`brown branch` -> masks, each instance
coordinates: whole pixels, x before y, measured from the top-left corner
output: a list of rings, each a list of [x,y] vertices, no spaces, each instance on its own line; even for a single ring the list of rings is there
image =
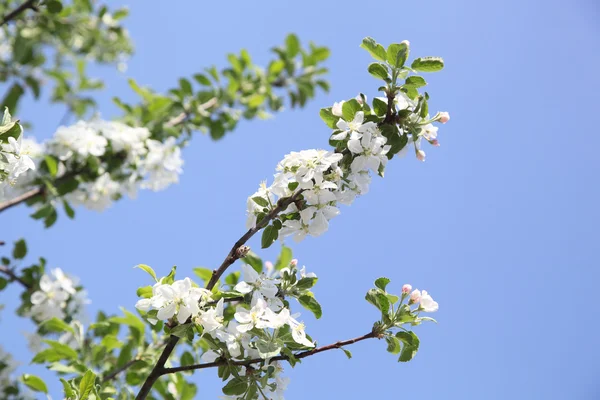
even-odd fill
[[[162,375],[166,374],[193,370],[217,367],[227,364],[240,366],[244,366],[267,361],[260,358],[255,359],[236,361],[221,360],[210,363],[197,364],[193,365],[170,368],[165,368]],[[329,345],[298,353],[294,355],[294,358],[299,359],[305,358],[322,352],[334,349],[338,349],[344,346],[349,345],[364,340],[378,337],[377,333],[371,332],[362,336],[344,341],[339,341]],[[269,359],[272,361],[285,361],[289,360],[289,356],[277,356]]]
[[[298,199],[303,190],[300,190],[288,198],[280,199],[275,207],[254,227],[250,229],[235,243],[219,268],[214,270],[210,280],[206,285],[206,289],[211,290],[225,271],[238,259],[243,257],[244,253],[241,249],[250,238],[264,227],[281,212]],[[152,387],[159,377],[165,374],[165,370],[164,365],[173,351],[179,339],[177,336],[170,336],[166,346],[150,374],[146,379],[135,400],[144,400],[150,392]]]
[[[8,200],[4,202],[0,203],[0,212],[5,211],[5,210],[17,205],[30,199],[44,192],[44,187],[40,186],[12,199]]]
[[[13,270],[6,266],[2,265],[0,265],[0,273],[2,273],[9,277],[12,280],[10,281],[14,281],[18,282],[27,289],[31,289],[32,287],[21,278],[17,275],[15,274],[14,270]]]
[[[31,10],[37,11],[37,7],[34,4],[36,0],[27,0],[27,1],[17,8],[11,12],[5,15],[0,23],[0,26],[2,26],[9,22],[15,18],[20,14],[28,9],[33,9]]]

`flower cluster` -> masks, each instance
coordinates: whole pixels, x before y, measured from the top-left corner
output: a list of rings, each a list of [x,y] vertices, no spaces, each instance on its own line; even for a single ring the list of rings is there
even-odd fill
[[[305,293],[317,279],[313,273],[306,273],[304,268],[296,270],[297,261],[293,259],[288,266],[278,271],[274,271],[271,264],[267,262],[268,273],[259,273],[251,266],[246,264],[242,267],[243,279],[233,286],[233,292],[229,292],[239,304],[228,318],[225,312],[226,298],[222,297],[216,302],[211,291],[198,287],[188,278],[170,283],[156,282],[149,297],[140,299],[136,304],[136,308],[145,313],[146,317],[151,323],[172,319],[182,325],[192,325],[213,344],[212,349],[205,352],[202,357],[203,362],[213,362],[219,358],[239,360],[261,359],[266,360],[281,354],[285,346],[294,349],[307,349],[315,346],[306,334],[304,323],[298,320],[298,314],[292,315],[285,300],[285,296],[298,297]],[[263,387],[275,398],[279,398],[287,385],[287,380],[279,375],[283,368],[278,364],[270,364],[264,367],[267,379],[273,381]],[[297,284],[307,278],[311,283]],[[242,368],[238,374],[243,375],[246,371]]]
[[[27,144],[23,145],[23,137],[21,124],[12,121],[8,109],[4,113],[0,127],[0,201],[4,198],[6,192],[10,192],[11,188],[17,184],[17,179],[21,180],[27,171],[36,169],[36,165],[30,156],[30,150]]]
[[[373,121],[382,119],[373,113],[367,117],[366,112],[362,110],[367,98],[363,95],[351,100],[353,107],[347,107],[354,111],[344,114],[343,110],[346,102],[335,103],[329,112],[336,126],[329,141],[337,146],[335,151],[317,150],[307,150],[289,153],[278,165],[272,186],[267,187],[266,183],[261,184],[258,191],[247,199],[247,225],[250,229],[272,209],[279,199],[289,197],[301,190],[301,200],[291,203],[274,224],[278,231],[278,237],[293,236],[294,240],[301,241],[308,235],[318,236],[327,231],[330,219],[339,214],[337,203],[349,205],[355,200],[356,196],[368,193],[372,172],[382,176],[389,158],[392,145],[388,144],[389,138],[384,135],[378,124]],[[412,100],[401,91],[394,101],[395,113],[407,112],[409,116],[402,128],[394,133],[393,141],[403,137],[414,145],[417,158],[424,161],[425,154],[420,148],[421,138],[437,146],[437,128],[431,124],[435,121],[446,122],[450,119],[448,113],[439,113],[433,118],[423,118],[416,114],[418,103]],[[409,146],[405,143],[401,151],[395,153],[401,156],[406,153]]]
[[[62,320],[68,315],[80,320],[84,312],[85,305],[89,303],[86,291],[78,286],[78,279],[67,275],[59,268],[52,270],[50,274],[44,274],[41,278],[39,284],[39,289],[35,291],[31,294],[30,301],[32,305],[29,312],[32,318],[38,322],[42,322],[55,317]]]
[[[66,180],[72,178],[85,171],[87,176],[65,198],[75,205],[82,205],[90,209],[101,211],[110,206],[112,202],[124,196],[135,197],[138,189],[161,190],[178,181],[182,170],[183,161],[181,157],[181,150],[175,138],[171,137],[162,142],[151,139],[149,130],[145,128],[131,127],[119,122],[93,120],[88,122],[80,121],[73,125],[59,127],[54,136],[33,154],[39,163],[46,157],[52,157],[56,163],[55,177],[59,180]],[[17,190],[22,192],[28,190],[30,185],[34,184],[36,176],[33,172]]]
[[[432,297],[425,290],[421,291],[417,289],[413,290],[411,284],[405,284],[402,288],[402,292],[403,296],[410,294],[409,299],[409,305],[418,305],[415,311],[432,312],[436,312],[439,308],[438,303],[434,301]]]

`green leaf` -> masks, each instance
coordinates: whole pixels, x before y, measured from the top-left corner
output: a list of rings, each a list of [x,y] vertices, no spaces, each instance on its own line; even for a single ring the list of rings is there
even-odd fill
[[[130,326],[135,329],[139,331],[142,336],[145,330],[145,325],[142,320],[132,313],[121,307],[122,312],[124,313],[124,317],[112,317],[108,320],[115,323],[124,324]]]
[[[116,348],[120,348],[124,345],[123,344],[115,335],[107,335],[102,338],[101,343],[100,341],[101,346],[105,347],[107,351],[110,351]]]
[[[68,202],[69,201],[67,201],[63,199],[62,204],[63,202],[63,207],[65,211],[65,212],[70,219],[73,219],[75,215],[75,211],[74,210]]]
[[[388,46],[387,53],[387,60],[389,64],[396,68],[402,68],[407,60],[409,52],[409,48],[407,42],[397,44],[392,44]]]
[[[67,400],[71,400],[76,398],[76,394],[71,385],[71,384],[61,377],[60,380],[63,386],[64,394]]]
[[[265,341],[261,340],[257,342],[257,349],[261,358],[266,359],[271,358],[280,354],[282,346],[275,341]]]
[[[424,57],[415,59],[412,63],[411,68],[417,71],[424,72],[436,72],[442,70],[444,66],[444,62],[442,58],[438,57]]]
[[[373,108],[375,112],[376,115],[381,116],[385,115],[387,111],[388,106],[386,101],[384,101],[378,98],[374,98],[373,101]]]
[[[286,267],[288,267],[291,261],[293,256],[292,249],[284,245],[283,244],[281,251],[275,264],[275,270],[280,270]]]
[[[175,327],[171,330],[171,334],[180,338],[185,338],[193,327],[193,323],[186,323],[188,324],[179,325]]]
[[[49,155],[46,155],[44,159],[49,172],[52,177],[56,177],[56,176],[58,169],[57,159],[53,156]]]
[[[339,119],[339,117],[334,115],[331,111],[331,108],[322,108],[320,111],[320,116],[327,126],[332,129],[336,129],[336,124]]]
[[[403,347],[399,357],[399,362],[406,362],[411,360],[416,354],[418,350],[420,342],[417,336],[411,331],[408,332],[402,331],[396,333],[396,337],[403,343]]]
[[[27,247],[26,243],[24,239],[21,239],[16,242],[15,243],[12,254],[14,259],[22,259],[26,256],[27,252]]]
[[[26,374],[24,374],[21,378],[22,382],[26,385],[31,389],[37,392],[42,392],[48,394],[48,390],[46,385],[44,381],[40,378],[34,375]]]
[[[293,58],[299,53],[300,49],[300,43],[298,37],[294,34],[290,34],[286,37],[285,41],[287,53],[288,57]]]
[[[360,47],[366,50],[370,53],[372,57],[380,61],[386,62],[387,54],[383,46],[378,43],[371,37],[364,38]]]
[[[278,235],[278,231],[274,226],[270,225],[264,229],[261,239],[261,246],[263,249],[271,246],[273,242],[277,239]]]
[[[19,100],[24,93],[23,87],[19,83],[14,83],[8,91],[1,103],[3,105],[9,109],[15,114]]]
[[[368,72],[373,76],[377,78],[382,80],[387,81],[389,80],[388,76],[388,72],[386,67],[383,64],[374,62],[376,63],[371,63],[368,67]]]
[[[48,11],[53,14],[56,14],[61,12],[63,8],[63,6],[61,2],[56,0],[51,0],[46,3],[46,4]]]
[[[380,310],[384,316],[389,314],[389,310],[390,306],[389,301],[385,295],[381,290],[375,289],[370,289],[366,294],[365,298],[368,302],[372,304]]]
[[[200,84],[206,86],[211,86],[212,84],[209,78],[207,77],[203,74],[196,74],[192,77]]]
[[[319,278],[313,277],[304,277],[306,278],[302,278],[296,283],[295,287],[299,290],[306,290],[312,288],[316,283],[318,279]]]
[[[74,329],[68,324],[62,320],[57,318],[57,316],[45,321],[38,326],[49,332],[60,332],[58,333],[66,332],[70,332],[71,334],[75,334]]]
[[[392,336],[386,336],[385,339],[388,344],[387,349],[387,351],[393,354],[399,354],[401,350],[401,346],[399,341],[396,337]]]
[[[88,400],[89,396],[94,388],[95,381],[97,376],[89,369],[84,375],[81,380],[79,386],[79,400]]]
[[[143,264],[139,264],[134,267],[134,268],[138,268],[141,269],[151,275],[153,279],[157,282],[158,282],[158,280],[155,272],[150,266]]]
[[[49,215],[45,218],[44,223],[45,228],[48,228],[52,226],[56,222],[58,215],[55,209],[53,207]]]
[[[343,119],[349,122],[353,120],[356,113],[362,109],[362,107],[359,102],[355,99],[350,99],[352,100],[347,101],[342,105],[342,109]]]
[[[419,76],[411,76],[407,78],[406,77],[405,84],[408,85],[413,86],[417,88],[422,87],[427,85],[425,79]]]
[[[190,96],[193,95],[193,91],[191,83],[187,79],[183,78],[180,78],[179,81],[180,86],[184,93]]]
[[[320,305],[315,298],[309,295],[306,294],[301,296],[298,299],[301,305],[305,308],[309,310],[314,314],[317,319],[321,318],[322,314],[322,310]]]
[[[54,211],[54,207],[50,204],[46,204],[37,210],[37,211],[30,215],[31,218],[36,219],[40,219],[45,218],[49,215]]]
[[[245,393],[248,387],[248,383],[244,380],[239,378],[234,378],[228,382],[222,389],[223,393],[230,396],[237,396],[241,395]]]
[[[253,269],[259,273],[261,273],[263,269],[263,263],[262,259],[252,252],[249,252],[242,260],[244,263],[249,265],[253,267]]]
[[[375,286],[379,288],[384,291],[386,290],[386,286],[390,283],[390,279],[385,277],[380,277],[382,278],[378,278],[375,282]]]
[[[265,198],[258,196],[252,197],[252,199],[256,204],[257,204],[262,207],[269,207],[269,202]]]
[[[213,274],[214,273],[210,270],[206,268],[201,267],[197,267],[193,269],[193,272],[201,279],[206,282],[208,282],[211,278]]]
[[[136,293],[138,297],[147,298],[151,298],[153,295],[153,291],[152,286],[146,286],[142,287],[139,287],[136,292]]]
[[[8,280],[4,278],[0,277],[0,290],[2,290],[7,286],[8,282]]]
[[[167,276],[160,279],[160,283],[165,284],[172,284],[175,280],[176,270],[176,266],[173,266],[170,272]]]
[[[56,341],[48,340],[43,341],[51,346],[51,347],[43,350],[35,355],[32,361],[34,363],[40,363],[60,361],[65,359],[70,360],[76,360],[78,356],[77,352],[70,347],[64,344],[60,343]]]
[[[342,347],[339,348],[344,352],[348,359],[351,359],[352,357],[352,353],[348,350]]]

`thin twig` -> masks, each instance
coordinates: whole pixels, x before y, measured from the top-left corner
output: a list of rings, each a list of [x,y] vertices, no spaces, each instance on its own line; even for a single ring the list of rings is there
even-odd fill
[[[101,382],[105,383],[113,379],[119,374],[127,369],[134,364],[139,361],[141,361],[142,360],[138,358],[134,358],[126,363],[122,366],[104,377]]]
[[[182,112],[176,116],[165,123],[165,127],[174,127],[184,122],[190,116],[190,112]],[[206,114],[207,110],[217,104],[218,100],[215,96],[204,103],[198,106],[196,111],[202,115]]]
[[[299,190],[291,196],[287,198],[280,199],[275,207],[254,227],[250,229],[235,243],[219,268],[214,270],[210,280],[206,285],[206,289],[211,290],[228,267],[232,265],[241,255],[238,249],[244,245],[250,238],[264,227],[281,212],[298,199],[303,190]],[[164,366],[170,355],[173,351],[180,337],[171,335],[166,346],[150,374],[146,379],[135,400],[142,400],[146,398],[158,378],[164,374]]]
[[[265,360],[261,358],[257,358],[249,360],[234,361],[222,360],[210,363],[206,363],[170,368],[165,368],[163,371],[163,375],[173,373],[193,370],[217,367],[227,364],[241,366],[246,366],[257,363],[265,362]],[[334,349],[338,349],[344,346],[349,345],[364,340],[378,337],[377,333],[372,332],[356,338],[344,341],[339,341],[329,345],[298,353],[294,355],[294,359],[300,359],[308,357],[318,353]],[[272,361],[285,361],[289,360],[289,356],[277,356],[269,359]]]
[[[34,4],[36,0],[27,0],[27,1],[17,8],[11,12],[5,15],[0,23],[0,26],[2,26],[9,22],[15,18],[20,14],[26,10],[31,9],[37,12],[37,8]]]
[[[17,275],[15,273],[12,269],[6,266],[2,265],[0,265],[0,273],[2,273],[9,277],[12,280],[10,281],[14,281],[18,282],[22,285],[27,289],[31,289],[31,285],[30,285]]]
[[[5,211],[5,210],[17,205],[30,199],[44,192],[44,187],[40,186],[12,199],[8,200],[4,202],[0,203],[0,212]]]

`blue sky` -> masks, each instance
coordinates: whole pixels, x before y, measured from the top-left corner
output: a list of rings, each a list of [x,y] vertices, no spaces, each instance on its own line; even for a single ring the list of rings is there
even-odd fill
[[[147,277],[131,266],[144,262],[164,274],[174,264],[183,276],[197,266],[216,267],[244,229],[246,196],[254,192],[259,181],[271,177],[277,162],[289,151],[327,146],[328,130],[318,116],[318,109],[363,92],[372,99],[379,84],[365,71],[371,57],[358,47],[365,35],[385,44],[410,39],[413,56],[440,55],[447,61],[444,72],[429,75],[430,108],[450,111],[452,120],[440,129],[441,148],[429,148],[425,164],[410,157],[389,163],[385,179],[374,178],[371,192],[343,210],[324,236],[293,245],[295,256],[321,279],[315,291],[325,310],[321,321],[303,313],[310,334],[323,344],[367,333],[378,314],[363,298],[375,278],[387,275],[398,292],[404,282],[429,291],[440,304],[439,324],[417,327],[422,347],[413,362],[399,365],[377,340],[351,346],[355,357],[350,361],[339,351],[309,358],[288,374],[292,379],[286,399],[372,398],[531,399],[594,399],[599,397],[600,351],[595,289],[600,277],[597,258],[600,189],[598,183],[600,137],[597,133],[600,49],[599,9],[593,1],[524,1],[338,2],[308,1],[297,3],[275,1],[222,3],[130,1],[129,29],[138,50],[124,76],[106,69],[95,69],[109,84],[99,98],[104,118],[120,116],[109,100],[113,96],[135,100],[126,83],[127,76],[161,91],[172,86],[180,76],[189,76],[214,62],[222,66],[227,52],[246,48],[257,62],[269,60],[268,48],[281,42],[288,32],[330,47],[331,94],[321,94],[303,110],[284,112],[272,120],[245,123],[219,143],[198,134],[185,152],[185,171],[179,184],[161,193],[142,193],[136,201],[123,200],[102,214],[80,209],[75,222],[62,218],[50,231],[26,217],[31,211],[22,206],[1,215],[5,241],[27,238],[31,256],[45,256],[52,267],[60,267],[82,278],[92,298],[90,315],[100,309],[117,313],[119,305],[133,309],[136,289]],[[0,293],[0,302],[6,304],[0,323],[2,344],[26,365],[30,356],[19,332],[32,329],[30,324],[11,315],[19,291],[15,289]],[[52,135],[65,109],[28,102],[21,109],[22,115],[36,124],[33,134],[42,139]],[[194,374],[202,398],[217,398],[221,388],[213,370]],[[275,250],[258,253],[265,259],[274,259]]]

